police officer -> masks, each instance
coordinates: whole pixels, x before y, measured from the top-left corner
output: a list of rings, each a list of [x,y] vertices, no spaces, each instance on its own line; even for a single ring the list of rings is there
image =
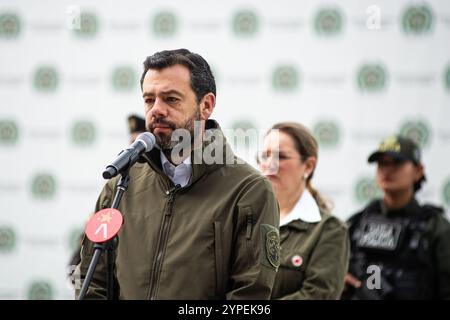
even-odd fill
[[[137,115],[133,114],[132,114],[126,119],[128,119],[128,123],[130,138],[130,144],[133,143],[139,134],[146,131],[145,124],[145,119]]]
[[[346,287],[343,295],[343,299],[450,299],[450,224],[446,219],[441,208],[427,204],[421,206],[414,196],[425,180],[424,167],[421,161],[421,152],[418,146],[410,139],[398,135],[389,137],[382,142],[379,147],[368,159],[369,163],[377,162],[376,180],[384,195],[383,199],[375,200],[360,212],[352,216],[348,221],[351,244],[351,254],[349,270],[345,280]]]

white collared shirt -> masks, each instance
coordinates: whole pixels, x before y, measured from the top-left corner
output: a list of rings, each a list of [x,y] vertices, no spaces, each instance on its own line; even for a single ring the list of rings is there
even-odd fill
[[[175,185],[179,184],[182,188],[188,184],[192,174],[191,160],[190,156],[177,166],[173,165],[166,157],[163,152],[160,152],[160,157],[163,171],[172,181]]]
[[[319,208],[315,200],[309,191],[305,189],[302,194],[300,198],[291,212],[286,216],[280,220],[280,226],[286,225],[292,221],[297,220],[301,220],[308,223],[315,223],[321,221],[321,216]]]

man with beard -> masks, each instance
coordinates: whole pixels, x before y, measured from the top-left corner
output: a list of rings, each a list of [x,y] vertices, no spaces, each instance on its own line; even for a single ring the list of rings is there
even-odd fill
[[[120,231],[115,267],[116,296],[121,299],[269,299],[276,272],[280,262],[278,225],[279,221],[278,205],[269,182],[254,169],[233,154],[217,122],[209,119],[215,106],[216,92],[215,81],[208,64],[201,56],[184,49],[158,52],[146,59],[141,80],[147,130],[155,135],[158,147],[143,155],[140,162],[130,169],[129,189],[123,196],[119,209],[123,213],[125,222]],[[86,298],[101,299],[106,298],[106,260],[102,255]],[[117,178],[113,178],[106,184],[97,202],[96,211],[110,207],[115,193]],[[79,270],[83,281],[93,253],[93,243],[84,238]]]

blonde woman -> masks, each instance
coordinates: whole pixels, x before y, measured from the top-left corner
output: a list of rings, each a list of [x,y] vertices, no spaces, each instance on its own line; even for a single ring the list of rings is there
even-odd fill
[[[280,208],[281,263],[277,273],[271,299],[339,299],[343,289],[343,280],[346,274],[348,266],[349,246],[345,224],[330,214],[328,204],[312,186],[312,180],[317,163],[318,155],[318,143],[308,129],[299,123],[287,122],[275,124],[265,137],[263,149],[258,156],[258,161],[261,171],[271,182],[277,198]]]

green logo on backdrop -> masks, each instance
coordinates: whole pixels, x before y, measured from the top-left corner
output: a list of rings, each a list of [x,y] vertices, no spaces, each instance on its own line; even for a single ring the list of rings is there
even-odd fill
[[[136,87],[137,83],[137,77],[135,72],[133,68],[126,66],[119,66],[121,67],[116,67],[113,72],[112,79],[112,83],[115,90],[120,91],[128,91]]]
[[[297,70],[294,66],[285,65],[279,66],[274,69],[272,76],[272,84],[274,89],[280,91],[291,91],[295,90],[298,86],[299,82],[299,74]]]
[[[342,30],[343,21],[343,17],[339,10],[332,8],[325,9],[321,9],[316,15],[314,21],[314,27],[317,33],[321,35],[334,35],[339,34]]]
[[[52,92],[56,90],[58,86],[59,78],[56,68],[49,66],[42,66],[37,69],[34,75],[34,86],[36,90],[43,92]]]
[[[360,204],[364,204],[376,198],[378,198],[382,196],[382,192],[378,187],[374,178],[363,177],[358,180],[355,185],[355,195],[356,199]]]
[[[95,13],[89,12],[81,12],[80,15],[80,24],[79,28],[74,28],[74,33],[78,36],[84,38],[91,38],[95,36],[98,32],[99,28],[99,22],[97,17]]]
[[[159,13],[154,16],[153,21],[153,31],[155,35],[165,37],[169,37],[174,35],[177,31],[178,24],[177,21],[177,17],[173,13],[168,11],[164,11]]]
[[[29,286],[28,293],[28,299],[31,300],[49,300],[53,299],[53,289],[50,283],[46,281],[35,281]]]
[[[444,84],[446,89],[449,90],[450,90],[450,64],[445,71],[444,76]]]
[[[15,122],[8,120],[0,120],[0,144],[3,145],[11,145],[15,144],[18,140],[19,135],[19,131],[17,126]]]
[[[5,12],[5,13],[0,14],[0,38],[10,39],[15,38],[17,38],[20,33],[21,29],[21,23],[20,19],[18,15],[14,13]]]
[[[254,36],[258,32],[259,26],[259,22],[258,17],[254,11],[248,10],[241,10],[235,14],[232,22],[233,26],[233,30],[236,35],[241,36]]]
[[[424,121],[419,120],[417,121],[407,121],[402,124],[400,130],[400,134],[405,136],[411,139],[417,143],[421,147],[427,147],[430,143],[431,139],[431,135],[430,130],[428,126]]]
[[[92,145],[95,140],[96,136],[96,130],[94,124],[90,121],[86,121],[82,120],[75,123],[74,124],[72,128],[72,139],[74,143],[78,145],[85,146]]]
[[[32,181],[32,194],[33,194],[35,198],[42,199],[49,199],[53,198],[56,192],[56,182],[53,176],[49,174],[39,174],[35,175]]]
[[[378,92],[384,89],[386,85],[387,77],[387,73],[385,69],[382,65],[378,64],[366,64],[360,68],[358,73],[357,80],[359,88],[363,91],[372,92]]]
[[[337,146],[340,140],[340,130],[336,122],[332,121],[328,121],[320,121],[315,124],[313,128],[314,135],[318,141],[320,147],[331,148]]]
[[[16,240],[16,236],[14,231],[12,228],[4,226],[0,226],[0,253],[4,253],[11,252],[15,248]]]
[[[433,23],[433,13],[430,7],[426,5],[421,5],[419,6],[411,6],[407,8],[403,14],[402,19],[402,24],[404,32],[408,34],[423,34],[428,32],[431,30]]]
[[[442,191],[443,201],[445,205],[450,206],[450,178],[449,178],[444,185]]]

